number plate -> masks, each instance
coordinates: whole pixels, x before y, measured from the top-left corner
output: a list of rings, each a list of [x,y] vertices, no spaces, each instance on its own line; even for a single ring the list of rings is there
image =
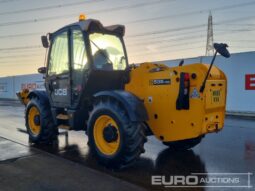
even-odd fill
[[[225,97],[226,88],[225,85],[225,81],[219,80],[211,80],[213,81],[208,81],[206,92],[206,108],[209,109],[221,107],[225,107],[226,102]]]
[[[221,91],[219,90],[216,90],[212,91],[212,93],[211,98],[212,96],[212,102],[215,103],[220,103],[221,95]]]

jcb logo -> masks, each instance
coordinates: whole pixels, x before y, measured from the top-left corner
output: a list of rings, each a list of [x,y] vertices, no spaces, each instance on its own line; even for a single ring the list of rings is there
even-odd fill
[[[54,94],[57,96],[67,96],[67,89],[55,89]]]

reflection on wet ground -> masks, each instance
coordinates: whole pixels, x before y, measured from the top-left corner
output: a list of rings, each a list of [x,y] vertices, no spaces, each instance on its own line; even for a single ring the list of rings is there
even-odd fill
[[[144,154],[136,163],[129,167],[121,170],[114,171],[110,169],[103,167],[95,161],[93,157],[88,148],[82,148],[76,144],[69,144],[63,147],[51,146],[53,147],[45,146],[33,146],[35,147],[57,155],[65,158],[72,161],[80,163],[95,169],[99,170],[117,177],[139,185],[149,189],[157,190],[158,189],[162,189],[162,187],[155,187],[150,184],[152,175],[162,175],[168,177],[172,175],[189,175],[196,172],[202,173],[206,173],[205,165],[201,158],[191,150],[186,151],[182,152],[174,152],[168,148],[163,148],[157,155],[156,159],[154,160]]]
[[[134,165],[118,171],[114,171],[103,167],[95,161],[89,150],[87,144],[87,138],[83,132],[70,132],[69,134],[68,143],[64,136],[59,136],[59,144],[56,148],[47,146],[45,147],[40,146],[39,148],[65,158],[85,165],[97,170],[99,170],[125,180],[144,187],[148,189],[159,190],[164,188],[161,186],[151,186],[151,176],[156,175],[162,175],[168,177],[172,175],[190,175],[193,173],[213,173],[217,172],[228,173],[240,173],[255,172],[255,147],[253,136],[255,131],[255,127],[249,126],[245,129],[234,125],[232,123],[234,119],[230,118],[226,120],[232,125],[226,127],[223,131],[217,134],[211,134],[205,137],[201,144],[195,147],[194,149],[183,152],[174,152],[170,149],[166,147],[153,137],[149,137],[148,143],[145,146],[146,151]],[[247,121],[248,124],[253,125],[255,122]],[[204,190],[204,188],[197,188],[194,190]],[[252,182],[254,182],[254,177],[252,177]],[[206,188],[206,190],[210,190],[210,188]]]

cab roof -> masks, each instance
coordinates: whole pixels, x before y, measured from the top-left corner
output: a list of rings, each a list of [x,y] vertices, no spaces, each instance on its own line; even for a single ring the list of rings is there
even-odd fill
[[[103,25],[100,21],[93,19],[88,19],[67,25],[61,28],[52,34],[56,33],[61,30],[65,28],[68,28],[74,26],[78,26],[82,29],[81,30],[92,33],[95,32],[100,32],[98,31],[105,33],[111,33],[116,34],[122,36],[124,36],[125,32],[125,26],[123,25],[119,25],[103,26]]]

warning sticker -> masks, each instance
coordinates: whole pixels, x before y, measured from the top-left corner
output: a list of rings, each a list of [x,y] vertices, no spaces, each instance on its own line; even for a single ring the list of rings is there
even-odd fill
[[[200,98],[200,95],[197,89],[195,88],[194,88],[190,96],[190,98]]]

